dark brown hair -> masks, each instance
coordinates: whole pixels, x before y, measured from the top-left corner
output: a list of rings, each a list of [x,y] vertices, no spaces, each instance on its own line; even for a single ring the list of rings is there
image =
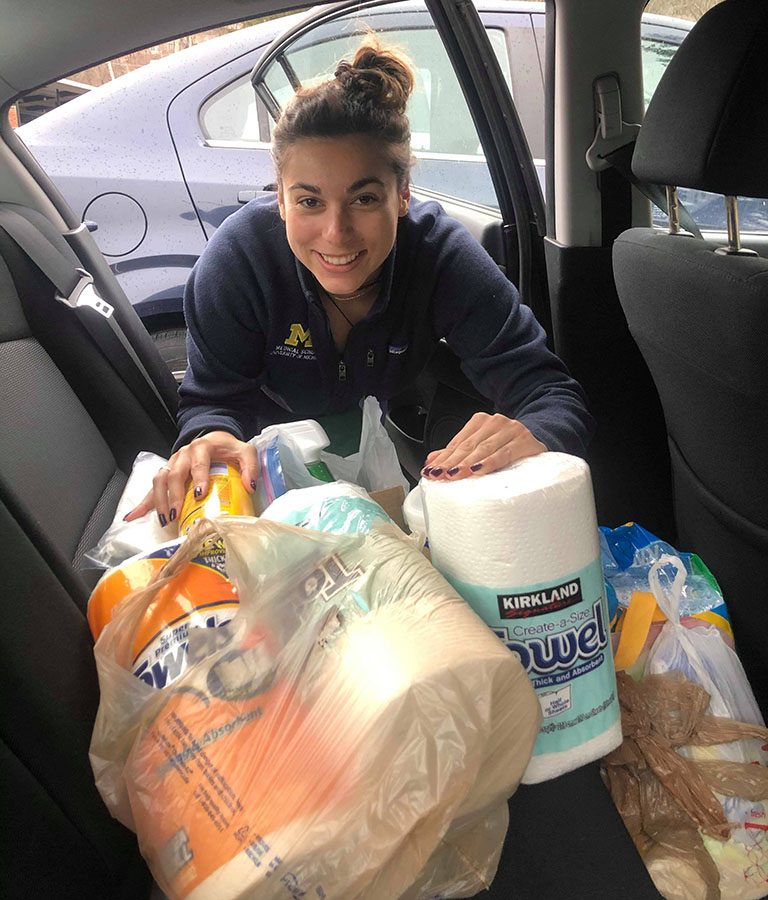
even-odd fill
[[[405,111],[414,83],[413,71],[407,61],[393,49],[382,46],[374,36],[368,35],[357,50],[352,63],[342,60],[338,65],[334,78],[312,87],[301,88],[287,106],[276,125],[272,139],[272,154],[279,177],[287,152],[294,143],[303,138],[339,137],[349,135],[366,135],[386,147],[401,190],[407,185],[413,160],[410,149],[410,127]]]

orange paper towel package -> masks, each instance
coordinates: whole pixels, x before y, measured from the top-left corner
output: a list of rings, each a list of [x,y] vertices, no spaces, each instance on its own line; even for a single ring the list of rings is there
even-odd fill
[[[224,564],[224,545],[220,539],[205,542],[168,585],[158,590],[146,608],[135,635],[132,672],[151,686],[163,688],[177,679],[186,667],[189,628],[216,627],[228,623],[238,606],[237,591],[226,576]],[[178,550],[184,537],[199,519],[223,515],[254,515],[253,503],[242,483],[239,470],[230,464],[214,462],[210,466],[208,492],[199,499],[195,498],[193,482],[189,483],[179,518],[179,539],[169,541],[130,558],[104,574],[89,599],[87,615],[93,638],[97,639],[118,605],[125,597],[149,584],[160,569]]]
[[[507,825],[506,799],[515,791],[530,757],[541,720],[540,705],[516,655],[507,650],[408,539],[389,523],[366,534],[331,535],[258,519],[220,518],[199,523],[152,583],[125,598],[101,633],[95,649],[102,695],[90,752],[98,788],[114,815],[137,832],[140,846],[158,883],[171,900],[277,900],[288,895],[376,900],[471,896],[488,886],[494,875]],[[208,540],[224,541],[227,575],[239,592],[240,606],[230,622],[217,628],[189,628],[186,669],[162,689],[132,675],[137,631],[159,590],[165,590]]]
[[[177,679],[186,668],[189,629],[195,627],[218,627],[230,621],[238,606],[237,591],[224,572],[224,549],[221,540],[207,542],[170,583],[157,591],[135,631],[131,672],[151,686],[162,689]],[[95,640],[112,617],[119,602],[133,592],[146,586],[179,548],[182,542],[174,539],[149,552],[132,558],[104,574],[91,595],[88,605],[88,621]]]

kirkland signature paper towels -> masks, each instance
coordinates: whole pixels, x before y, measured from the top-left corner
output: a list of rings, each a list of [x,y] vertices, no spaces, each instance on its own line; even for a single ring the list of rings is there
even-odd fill
[[[622,741],[594,500],[589,469],[583,460],[563,453],[547,452],[521,461],[501,471],[455,482],[421,481],[433,564],[509,647],[518,654],[536,690],[545,717],[523,783],[534,783],[552,778],[606,755]]]

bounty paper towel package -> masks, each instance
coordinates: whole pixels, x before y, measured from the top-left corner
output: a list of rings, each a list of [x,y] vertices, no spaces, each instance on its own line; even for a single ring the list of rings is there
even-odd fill
[[[448,483],[421,479],[433,564],[520,659],[536,690],[543,713],[542,727],[523,781],[530,784],[552,778],[599,758],[619,745],[622,739],[590,469],[582,459],[550,451],[524,460],[498,472]]]

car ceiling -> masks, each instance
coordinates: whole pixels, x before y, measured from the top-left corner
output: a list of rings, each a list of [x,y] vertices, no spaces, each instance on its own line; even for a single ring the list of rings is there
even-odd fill
[[[108,59],[182,35],[224,24],[302,8],[297,0],[163,0],[38,0],[28,4],[17,4],[12,17],[13,27],[0,29],[0,105],[25,92]],[[584,164],[584,151],[594,136],[595,124],[591,83],[597,74],[614,71],[619,76],[627,120],[636,122],[642,118],[642,86],[639,50],[639,15],[646,0],[549,0],[555,12],[557,58],[555,69],[556,114],[553,147],[556,173],[555,198],[556,227],[550,232],[561,244],[573,246],[600,245],[600,198],[595,176]],[[35,188],[23,186],[24,174],[18,171],[18,162],[8,158],[0,140],[0,194],[6,199],[37,205],[32,198]],[[637,224],[650,223],[650,206],[639,195],[635,200]]]
[[[37,0],[26,4],[17,3],[6,17],[5,27],[0,30],[0,105],[21,93],[119,55],[186,34],[225,24],[307,6],[292,0],[140,0]]]
[[[307,7],[296,0],[183,0],[132,0],[128,3],[123,0],[37,0],[33,3],[16,4],[5,28],[0,29],[0,106],[19,94],[117,56],[176,37],[224,24]],[[603,12],[600,30],[596,31],[602,44],[614,21],[618,21],[627,10],[644,0],[598,0]]]

